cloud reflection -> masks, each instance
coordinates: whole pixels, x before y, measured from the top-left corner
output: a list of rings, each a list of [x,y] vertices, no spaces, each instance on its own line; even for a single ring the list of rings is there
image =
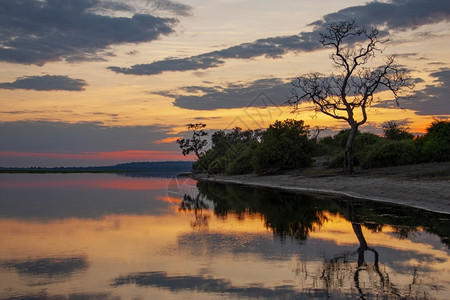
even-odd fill
[[[75,273],[87,270],[89,266],[89,263],[86,256],[78,256],[74,257],[62,257],[64,258],[52,257],[35,259],[13,260],[4,262],[0,262],[0,266],[6,268],[14,268],[19,274],[35,276],[56,277],[67,277],[72,275]]]
[[[307,294],[296,291],[293,286],[289,285],[277,286],[273,288],[267,288],[259,285],[251,286],[239,286],[233,285],[231,281],[221,278],[213,278],[200,275],[194,276],[183,275],[177,276],[170,276],[165,272],[158,272],[144,272],[126,275],[115,279],[112,285],[116,287],[130,284],[134,284],[141,287],[150,286],[166,289],[173,291],[193,291],[218,294],[230,294],[235,296],[256,298],[273,299],[297,299],[302,296],[326,296],[321,290],[313,291]]]

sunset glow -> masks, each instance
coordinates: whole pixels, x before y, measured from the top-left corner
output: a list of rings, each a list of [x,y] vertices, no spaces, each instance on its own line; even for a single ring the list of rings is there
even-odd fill
[[[314,111],[310,103],[301,104],[299,112],[292,114],[292,107],[283,105],[290,95],[291,81],[297,76],[312,72],[330,74],[336,71],[329,58],[330,52],[316,43],[320,33],[332,21],[352,19],[363,26],[376,26],[389,41],[384,52],[377,54],[376,63],[382,63],[386,55],[395,54],[398,64],[406,68],[415,82],[415,88],[408,92],[410,99],[400,101],[401,108],[393,108],[386,104],[393,96],[380,94],[380,103],[370,108],[368,121],[360,130],[380,134],[383,122],[394,121],[406,126],[415,135],[423,134],[427,126],[435,119],[448,119],[450,115],[448,96],[450,89],[450,33],[449,28],[450,4],[443,0],[335,1],[204,1],[74,1],[65,7],[46,0],[9,1],[1,0],[0,13],[5,16],[0,33],[3,37],[0,50],[0,167],[100,165],[131,161],[192,160],[196,157],[182,157],[175,140],[190,136],[185,124],[205,122],[208,130],[230,129],[237,126],[246,129],[264,128],[275,121],[288,118],[303,119],[308,126],[328,127],[330,134],[349,126]],[[56,20],[68,20],[63,25]],[[139,17],[148,21],[138,22]]]

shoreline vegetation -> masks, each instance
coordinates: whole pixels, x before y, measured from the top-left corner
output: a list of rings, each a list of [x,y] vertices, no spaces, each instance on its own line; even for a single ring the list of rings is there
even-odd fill
[[[440,213],[450,214],[450,162],[428,163],[381,168],[368,170],[358,169],[352,176],[344,175],[336,169],[328,169],[323,166],[323,157],[315,159],[313,166],[298,170],[291,170],[269,175],[246,174],[242,175],[235,175],[194,173],[190,176],[197,180],[272,188],[301,193],[305,192],[343,195],[372,201],[385,202],[417,208]]]
[[[388,122],[383,125],[384,135],[378,135],[368,132],[357,132],[354,150],[354,168],[351,174],[342,169],[349,130],[343,130],[333,136],[319,138],[320,129],[314,134],[302,120],[288,119],[284,121],[276,121],[264,130],[243,130],[238,127],[228,131],[218,130],[211,135],[211,147],[207,150],[203,150],[201,137],[202,129],[194,132],[192,139],[179,145],[184,151],[200,153],[194,167],[195,172],[192,177],[199,180],[221,182],[282,189],[294,192],[308,192],[346,195],[356,198],[399,204],[441,213],[450,214],[450,121],[436,120],[427,127],[424,136],[415,136],[408,132],[408,128],[393,122]]]

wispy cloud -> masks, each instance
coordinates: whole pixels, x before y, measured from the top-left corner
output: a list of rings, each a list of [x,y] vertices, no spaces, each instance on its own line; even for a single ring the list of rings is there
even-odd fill
[[[299,33],[295,35],[272,37],[238,45],[220,50],[183,58],[167,58],[163,60],[142,64],[138,64],[128,67],[112,66],[108,69],[118,73],[138,75],[153,75],[171,71],[192,71],[208,69],[222,66],[229,59],[248,59],[263,56],[271,58],[278,58],[289,52],[300,52],[313,51],[321,48],[318,42],[318,36],[329,23],[341,20],[354,19],[359,25],[376,26],[381,27],[385,35],[388,30],[400,30],[413,29],[426,24],[432,24],[450,20],[450,2],[439,0],[393,0],[389,2],[372,1],[364,5],[348,7],[332,14],[325,15],[322,19],[312,23],[312,31]]]
[[[152,1],[147,1],[147,3],[151,3],[155,10],[169,11],[177,15],[183,16],[187,16],[191,15],[191,10],[192,10],[190,6],[180,3],[168,0],[154,0]]]
[[[153,142],[156,144],[165,144],[177,142],[175,141],[179,139],[181,138],[183,138],[179,136],[177,137],[170,137],[163,139],[155,141]]]
[[[87,84],[84,80],[80,79],[73,79],[67,76],[53,75],[45,75],[43,76],[26,76],[18,78],[13,82],[8,82],[0,83],[0,89],[21,89],[43,91],[65,90],[66,91],[84,91]]]
[[[54,1],[50,0],[16,0],[14,1],[0,1],[0,61],[17,63],[42,65],[48,62],[65,60],[72,61],[105,60],[105,56],[114,55],[108,51],[111,45],[115,44],[148,42],[174,32],[174,27],[178,22],[176,18],[159,17],[154,15],[150,12],[144,13],[132,5],[133,1],[126,4],[114,1],[104,0],[81,0],[77,1],[67,0]],[[187,15],[190,10],[189,6],[170,1],[147,1],[152,5],[150,10],[167,10],[179,15]],[[137,2],[142,5],[143,1]]]

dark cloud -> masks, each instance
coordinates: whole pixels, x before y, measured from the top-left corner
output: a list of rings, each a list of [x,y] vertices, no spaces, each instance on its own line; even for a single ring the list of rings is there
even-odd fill
[[[450,18],[450,4],[448,1],[436,0],[392,0],[388,2],[373,1],[360,6],[355,6],[346,8],[334,13],[324,16],[322,20],[313,23],[311,24],[322,28],[328,24],[334,22],[349,19],[355,19],[358,24],[369,26],[377,26],[384,27],[388,30],[398,30],[415,29],[423,25],[430,24],[434,24],[443,21],[448,21]]]
[[[399,101],[400,107],[404,109],[410,109],[416,111],[416,114],[421,115],[430,115],[441,116],[450,115],[450,100],[448,96],[450,93],[450,69],[444,69],[430,74],[431,77],[435,78],[434,83],[426,85],[425,89],[415,91],[411,97]],[[381,102],[375,105],[377,107],[383,107],[387,108],[398,107],[394,100]],[[424,82],[420,79],[415,81],[417,83]]]
[[[64,90],[67,91],[83,91],[87,84],[84,80],[80,79],[72,79],[67,76],[51,75],[46,75],[42,76],[29,76],[21,77],[17,79],[13,82],[0,83],[0,89],[22,89],[42,91]]]
[[[170,132],[170,126],[120,126],[114,127],[106,126],[96,123],[79,123],[73,124],[58,122],[54,122],[38,121],[34,122],[28,121],[18,121],[16,122],[10,122],[0,123],[0,135],[2,138],[2,143],[0,143],[0,151],[46,152],[65,152],[70,153],[96,151],[124,151],[132,149],[137,150],[169,150],[178,151],[178,147],[175,143],[171,144],[154,144],[154,142],[172,136],[166,132]]]
[[[14,1],[0,1],[0,60],[15,63],[43,65],[48,62],[65,60],[70,61],[104,60],[103,56],[112,55],[107,51],[109,46],[114,44],[148,42],[172,33],[177,22],[175,18],[163,18],[154,16],[150,14],[134,13],[134,8],[130,5],[111,1],[91,0],[46,0],[42,1],[34,0],[16,0]],[[169,1],[156,1],[166,4],[167,9],[183,12],[184,4],[177,7],[176,3]],[[129,13],[130,17],[118,16],[108,12],[116,12]]]
[[[416,92],[414,96],[407,102],[402,104],[402,107],[418,111],[416,113],[420,115],[450,115],[450,68],[429,74],[436,79],[433,84],[427,85],[425,89]]]
[[[253,82],[242,84],[229,84],[223,87],[217,86],[211,87],[193,86],[181,87],[182,94],[171,91],[164,91],[157,93],[174,99],[173,105],[182,108],[198,110],[212,110],[224,108],[258,107],[277,106],[282,104],[286,101],[290,88],[290,84],[283,81],[283,80],[276,78],[270,79],[261,79]],[[199,93],[199,95],[185,95],[186,91],[188,93]]]
[[[226,59],[248,59],[256,57],[263,56],[270,58],[278,58],[291,51],[311,51],[318,48],[318,32],[311,33],[303,33],[299,35],[286,36],[282,37],[276,37],[258,40],[252,43],[246,43],[225,49],[186,58],[168,58],[164,60],[146,64],[141,64],[135,65],[129,68],[125,68],[113,66],[108,69],[118,73],[138,75],[153,75],[162,73],[168,71],[178,71],[201,70],[218,67],[224,64]]]
[[[196,120],[203,121],[210,120],[219,119],[222,117],[197,117],[193,119]]]
[[[450,2],[439,0],[394,0],[388,3],[375,1],[359,6],[348,7],[335,13],[329,14],[312,24],[313,32],[303,32],[297,35],[275,37],[257,40],[250,43],[246,43],[220,50],[184,58],[171,58],[146,64],[138,64],[127,68],[113,66],[108,69],[118,73],[140,75],[151,75],[158,74],[168,71],[192,71],[218,67],[224,64],[226,59],[248,59],[263,56],[271,58],[278,58],[289,52],[299,52],[312,51],[322,47],[318,42],[319,34],[331,22],[353,19],[360,25],[377,26],[385,30],[398,30],[413,29],[422,25],[436,23],[450,20]]]

